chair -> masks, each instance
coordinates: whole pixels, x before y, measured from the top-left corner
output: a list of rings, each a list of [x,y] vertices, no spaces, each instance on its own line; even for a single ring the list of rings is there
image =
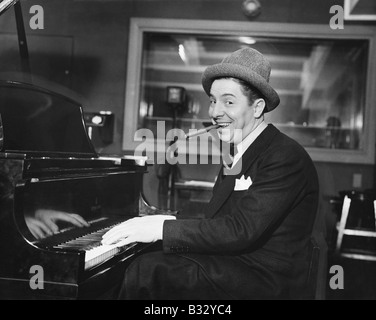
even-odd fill
[[[345,258],[372,261],[376,261],[376,204],[375,195],[371,192],[357,192],[353,191],[345,194],[344,196],[341,214],[339,221],[337,224],[337,234],[335,252],[337,256]]]
[[[309,250],[309,265],[308,274],[306,280],[306,284],[304,293],[302,298],[308,300],[325,300],[326,276],[325,270],[326,272],[325,256],[323,256],[323,252],[314,237],[311,237],[310,245]]]
[[[298,277],[302,280],[298,280],[299,284],[290,288],[289,300],[325,300],[326,284],[326,261],[325,250],[322,249],[314,237],[312,236],[309,243],[309,254],[307,258],[308,269]]]

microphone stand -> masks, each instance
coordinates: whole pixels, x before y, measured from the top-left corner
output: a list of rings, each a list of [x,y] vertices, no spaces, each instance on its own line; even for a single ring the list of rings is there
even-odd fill
[[[167,204],[167,208],[171,210],[175,210],[175,200],[174,202],[175,196],[175,181],[177,176],[178,168],[177,169],[177,164],[169,164],[169,169],[170,167],[168,178],[168,187]],[[172,106],[173,110],[172,129],[176,128],[177,124],[177,116],[178,110],[177,106]],[[173,141],[170,142],[169,146],[171,146],[177,141],[177,137],[175,137]],[[176,149],[174,152],[174,157],[178,157],[178,153]],[[172,205],[173,203],[173,208],[171,207]]]

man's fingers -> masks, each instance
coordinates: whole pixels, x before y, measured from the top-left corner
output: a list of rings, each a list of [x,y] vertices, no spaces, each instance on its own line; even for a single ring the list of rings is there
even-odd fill
[[[105,244],[111,244],[115,243],[121,239],[126,238],[128,238],[134,234],[135,229],[132,227],[124,226],[124,227],[117,230],[111,230],[110,229],[109,234],[105,234],[102,238],[102,243]]]
[[[36,219],[35,223],[39,229],[40,229],[47,235],[52,235],[54,234],[53,229],[50,229],[49,226],[48,226],[41,222],[37,220]]]
[[[45,236],[41,229],[40,229],[37,227],[33,225],[32,225],[29,227],[30,231],[35,238],[39,240],[44,238]]]
[[[77,214],[70,214],[70,216],[74,218],[85,227],[89,227],[90,225],[84,218]]]
[[[31,218],[26,221],[29,228],[34,237],[38,238],[36,239],[41,239],[47,237],[45,236],[49,236],[53,235],[53,231],[47,226],[43,223],[38,220],[34,219],[35,218]]]
[[[59,231],[59,227],[52,221],[48,219],[44,219],[43,221],[54,234],[58,232]]]
[[[120,241],[115,244],[116,247],[122,247],[130,244],[134,242],[136,242],[132,240],[132,237],[127,237],[129,238],[126,238]]]
[[[132,230],[137,226],[138,221],[135,217],[124,222],[119,225],[114,227],[107,232],[101,237],[104,239],[109,239],[120,235],[129,233]]]
[[[123,226],[123,227],[115,229],[112,229],[102,236],[102,243],[109,244],[113,243],[122,238],[125,238],[129,236],[129,232],[127,227],[125,226]]]
[[[102,240],[102,244],[113,244],[119,241],[124,241],[128,243],[137,242],[153,242],[159,239],[162,239],[163,227],[163,222],[168,219],[177,219],[173,216],[155,215],[149,216],[137,217],[130,219],[115,227],[111,229],[103,235]]]
[[[63,212],[55,212],[54,215],[54,220],[58,220],[67,222],[79,227],[86,227],[91,226],[79,215],[75,214],[71,214]]]

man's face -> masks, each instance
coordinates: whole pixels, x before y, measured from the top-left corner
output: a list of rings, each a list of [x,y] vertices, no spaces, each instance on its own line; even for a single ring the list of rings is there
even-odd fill
[[[211,88],[209,114],[214,124],[223,124],[228,126],[217,129],[219,137],[223,142],[238,144],[255,128],[255,110],[254,105],[250,105],[247,97],[243,93],[240,84],[231,79],[216,79],[213,83]]]

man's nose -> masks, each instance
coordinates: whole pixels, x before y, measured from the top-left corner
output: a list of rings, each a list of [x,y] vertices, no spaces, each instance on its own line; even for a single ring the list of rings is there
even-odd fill
[[[214,118],[214,119],[223,117],[224,113],[223,105],[220,103],[216,103],[212,108],[211,117]]]

